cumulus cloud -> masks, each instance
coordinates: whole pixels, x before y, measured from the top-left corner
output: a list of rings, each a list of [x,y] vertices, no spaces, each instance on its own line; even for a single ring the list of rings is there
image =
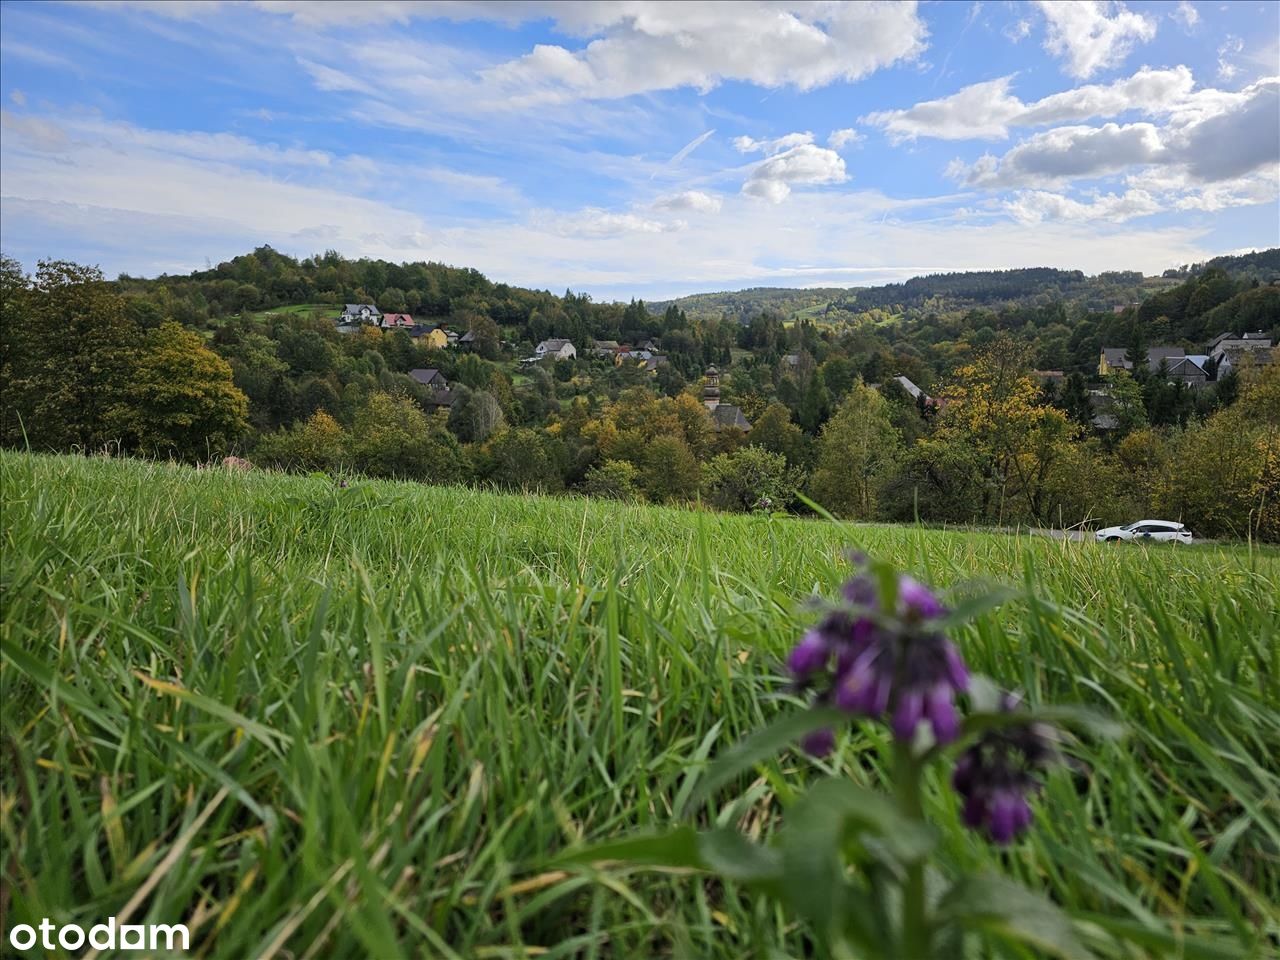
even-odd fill
[[[1163,69],[1143,68],[1131,76],[1109,84],[1080,86],[1027,103],[1010,93],[1014,77],[1008,76],[970,85],[947,97],[914,105],[907,109],[874,112],[859,121],[882,128],[894,143],[925,137],[954,140],[973,139],[1003,139],[1009,136],[1010,127],[1046,125],[1102,117],[1113,117],[1132,110],[1152,115],[1166,114],[1190,105],[1193,101],[1194,77],[1186,66]],[[1200,91],[1203,96],[1217,91]]]
[[[722,198],[697,190],[689,190],[666,195],[656,199],[652,205],[655,210],[676,211],[687,211],[701,213],[718,213],[722,205]]]
[[[854,128],[844,128],[831,131],[829,136],[827,142],[832,149],[839,150],[850,144],[857,144],[866,138]]]
[[[1240,177],[1275,161],[1280,154],[1280,78],[1265,78],[1237,93],[1213,97],[1211,110],[1197,100],[1186,113],[1176,113],[1164,127],[1146,122],[1126,124],[1108,123],[1100,127],[1066,126],[1033,135],[998,158],[988,153],[972,164],[954,163],[947,169],[950,176],[969,186],[991,188],[1041,187],[1115,174],[1132,167],[1151,165],[1176,166],[1195,182],[1208,183]]]
[[[814,142],[814,135],[808,131],[791,133],[775,139],[767,139],[757,140],[745,135],[736,137],[733,142],[735,149],[741,153],[763,152],[766,156],[771,156],[804,144],[810,144]]]
[[[804,3],[688,3],[635,2],[569,4],[452,8],[454,14],[494,19],[552,17],[561,31],[592,39],[581,48],[539,43],[527,54],[481,71],[478,83],[505,97],[514,108],[587,99],[616,99],[651,91],[691,87],[705,92],[730,79],[768,87],[792,87],[806,91],[838,81],[854,81],[895,63],[914,58],[924,50],[927,30],[913,3],[871,2],[833,6]],[[385,7],[385,16],[449,16],[451,7],[401,7]]]
[[[741,189],[744,194],[766,200],[772,203],[780,203],[789,196],[793,185],[819,185],[843,182],[848,180],[844,160],[833,150],[805,142],[770,157],[755,167]]]
[[[1129,190],[1124,195],[1112,194],[1100,195],[1083,202],[1058,193],[1043,191],[1021,191],[1002,203],[1004,208],[1016,221],[1023,223],[1038,223],[1048,220],[1121,222],[1159,212],[1162,206],[1148,193],[1141,190]]]
[[[1047,185],[1113,174],[1132,166],[1157,162],[1166,154],[1158,129],[1150,122],[1121,125],[1109,123],[1100,127],[1068,126],[1038,134],[1017,145],[999,158],[986,155],[971,167],[952,168],[967,186],[994,188]]]
[[[1109,0],[1074,0],[1068,3],[1057,0],[1036,0],[1047,22],[1047,31],[1044,46],[1049,53],[1065,61],[1064,68],[1070,76],[1085,79],[1100,70],[1118,65],[1129,55],[1135,43],[1151,41],[1157,32],[1157,23],[1154,17],[1129,11],[1122,3]]]

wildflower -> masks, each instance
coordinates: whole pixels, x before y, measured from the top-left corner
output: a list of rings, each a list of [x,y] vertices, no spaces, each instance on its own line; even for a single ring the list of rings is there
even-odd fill
[[[830,727],[818,729],[805,736],[801,742],[802,749],[816,757],[822,757],[831,753],[835,745],[835,733]]]
[[[966,825],[976,830],[984,830],[993,841],[1001,845],[1008,844],[1028,827],[1033,817],[1027,797],[1040,790],[1037,774],[1057,760],[1056,731],[1044,723],[1030,722],[988,730],[959,756],[953,773],[952,786],[964,800],[962,817]],[[1019,699],[1007,693],[1001,700],[1001,712],[1016,712],[1019,708]]]
[[[818,703],[829,703],[846,712],[878,719],[888,714],[894,735],[901,740],[910,741],[921,723],[928,722],[937,743],[953,741],[959,730],[959,718],[954,705],[954,695],[968,688],[968,672],[956,647],[931,624],[947,612],[941,602],[928,588],[904,574],[898,577],[896,608],[884,616],[875,580],[864,571],[846,582],[841,592],[846,606],[830,611],[817,626],[807,631],[788,657],[788,666],[798,683],[805,687],[825,685],[816,698]],[[865,565],[865,560],[855,556],[855,562]]]

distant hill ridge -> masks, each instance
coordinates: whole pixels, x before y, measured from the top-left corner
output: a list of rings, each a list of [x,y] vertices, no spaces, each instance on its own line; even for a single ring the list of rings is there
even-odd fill
[[[1159,277],[1146,277],[1139,271],[1107,271],[1091,277],[1080,271],[1044,267],[928,274],[897,283],[851,288],[800,288],[762,287],[698,294],[648,304],[650,310],[660,314],[673,304],[693,316],[714,314],[745,319],[770,309],[786,318],[841,319],[843,315],[879,309],[895,312],[905,309],[957,309],[1060,300],[1079,303],[1094,311],[1143,298],[1211,268],[1221,270],[1235,278],[1257,279],[1264,284],[1280,276],[1280,247],[1245,254],[1221,256],[1205,262],[1168,269]]]

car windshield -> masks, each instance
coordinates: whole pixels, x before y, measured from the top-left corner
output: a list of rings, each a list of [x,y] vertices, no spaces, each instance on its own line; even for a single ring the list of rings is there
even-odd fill
[[[1140,524],[1136,522],[1124,526],[1119,529],[1127,532],[1135,529]]]

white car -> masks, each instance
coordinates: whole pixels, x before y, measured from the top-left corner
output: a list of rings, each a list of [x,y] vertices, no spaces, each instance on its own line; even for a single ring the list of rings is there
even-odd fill
[[[1193,534],[1181,523],[1156,520],[1143,520],[1123,526],[1108,527],[1097,531],[1095,537],[1097,542],[1134,541],[1155,541],[1179,543],[1192,543]]]

